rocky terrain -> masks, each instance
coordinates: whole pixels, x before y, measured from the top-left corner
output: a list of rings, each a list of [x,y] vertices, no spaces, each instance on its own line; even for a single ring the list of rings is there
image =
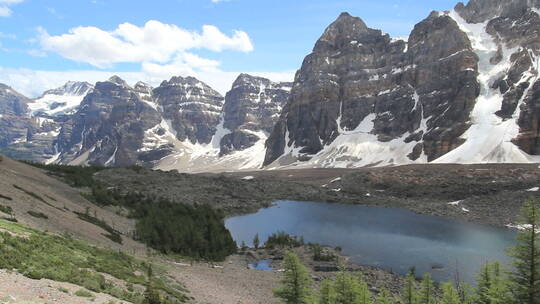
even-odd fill
[[[294,83],[276,83],[264,78],[240,74],[225,97],[206,84],[192,77],[174,77],[155,88],[140,82],[131,87],[118,77],[93,85],[81,82],[70,82],[60,88],[47,91],[40,98],[30,100],[3,85],[0,100],[3,110],[18,104],[17,112],[1,114],[0,150],[13,157],[42,162],[120,166],[136,164],[157,169],[193,172],[296,168],[344,168],[433,163],[540,163],[540,137],[538,133],[538,73],[540,46],[540,5],[537,1],[523,0],[504,1],[472,0],[466,4],[460,3],[449,11],[433,12],[417,24],[408,37],[397,39],[369,26],[359,18],[344,12],[326,28],[296,74]]]
[[[298,71],[291,93],[291,98],[267,143],[265,164],[277,167],[292,165],[303,167],[346,167],[375,166],[433,162],[439,163],[538,162],[537,89],[540,15],[537,1],[498,1],[472,0],[466,5],[460,3],[451,11],[433,13],[416,25],[406,41],[393,39],[379,30],[371,29],[360,19],[344,13],[326,29]]]
[[[15,156],[18,158],[41,162],[46,162],[53,157],[57,152],[54,141],[56,140],[60,127],[59,122],[55,119],[51,118],[45,115],[30,116],[30,107],[34,102],[7,86],[0,84],[0,152],[9,155]]]
[[[79,165],[89,164],[111,166],[142,165],[153,168],[174,169],[188,172],[197,171],[235,169],[256,169],[261,167],[264,158],[265,142],[289,96],[291,83],[276,83],[264,78],[241,74],[234,83],[230,92],[224,97],[204,83],[192,77],[174,77],[154,88],[144,82],[138,82],[132,87],[116,76],[93,85],[83,82],[69,82],[59,88],[47,91],[39,98],[32,100],[25,97],[6,86],[1,89],[0,103],[3,107],[3,131],[0,135],[0,148],[3,153],[15,158],[40,162]]]
[[[96,174],[95,178],[111,187],[116,187],[123,192],[138,192],[150,196],[162,197],[190,204],[208,204],[224,210],[229,216],[254,212],[278,200],[291,200],[342,203],[405,208],[419,213],[457,218],[497,226],[504,226],[516,223],[523,201],[530,197],[540,198],[540,172],[537,165],[488,164],[484,165],[441,165],[411,165],[395,167],[350,169],[306,169],[241,172],[233,172],[218,174],[207,173],[193,175],[144,169],[109,169]]]
[[[259,142],[263,145],[267,138],[267,134],[271,132],[284,106],[288,100],[291,83],[276,83],[264,78],[251,76],[247,74],[241,74],[233,84],[232,90],[228,92],[225,98],[223,123],[223,127],[231,132],[223,136],[220,142],[220,154],[225,155],[233,153],[235,151],[244,150],[251,147]]]

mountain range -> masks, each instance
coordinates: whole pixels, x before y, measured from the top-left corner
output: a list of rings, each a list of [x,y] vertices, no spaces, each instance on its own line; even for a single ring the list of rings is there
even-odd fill
[[[192,77],[174,77],[154,88],[141,82],[131,86],[117,76],[94,85],[82,82],[69,82],[60,88],[47,91],[39,98],[29,99],[5,85],[0,85],[0,152],[15,158],[50,163],[126,166],[136,164],[158,169],[191,172],[290,168],[388,166],[415,163],[485,163],[494,162],[517,163],[540,162],[540,84],[538,80],[540,45],[540,0],[470,0],[467,5],[459,3],[453,10],[433,13],[416,25],[407,38],[395,39],[379,30],[370,28],[359,18],[343,13],[327,28],[303,62],[292,83],[279,83],[246,74],[239,75],[229,92],[223,96],[206,84]]]

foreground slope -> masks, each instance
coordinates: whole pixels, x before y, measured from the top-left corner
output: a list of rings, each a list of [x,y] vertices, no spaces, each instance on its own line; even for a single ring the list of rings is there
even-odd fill
[[[3,156],[0,165],[0,204],[11,207],[14,216],[18,222],[41,231],[46,230],[60,234],[68,234],[96,245],[123,250],[140,254],[144,254],[146,249],[144,245],[134,241],[128,237],[124,237],[121,245],[104,236],[108,233],[101,228],[79,218],[75,212],[84,213],[88,211],[91,215],[104,221],[115,228],[123,235],[130,235],[134,228],[135,222],[131,220],[99,207],[84,198],[80,191],[48,175],[43,171],[34,167],[12,160]],[[41,218],[30,215],[27,211],[31,211],[44,214],[47,218]],[[3,217],[9,215],[2,213]]]

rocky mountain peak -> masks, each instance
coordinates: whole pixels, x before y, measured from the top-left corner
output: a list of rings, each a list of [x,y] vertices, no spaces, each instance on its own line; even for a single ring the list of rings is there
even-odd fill
[[[241,86],[252,85],[250,86],[264,85],[268,86],[271,82],[270,80],[262,77],[253,76],[245,73],[241,73],[236,79],[233,83],[233,89]]]
[[[232,90],[227,93],[225,99],[225,104],[223,108],[223,126],[231,132],[221,139],[220,148],[220,155],[229,154],[238,151],[250,149],[254,150],[258,147],[264,148],[263,143],[277,121],[283,107],[289,99],[291,83],[277,83],[265,78],[250,75],[243,73],[238,76],[233,85]],[[256,151],[262,156],[264,151]],[[262,157],[260,161],[262,164]]]
[[[114,75],[108,79],[107,82],[113,83],[120,86],[125,87],[129,87],[129,86],[126,81],[119,77],[120,76]]]
[[[470,0],[466,5],[460,1],[455,7],[455,10],[469,23],[481,23],[492,19],[496,17],[505,17],[518,18],[526,12],[530,8],[536,8],[540,7],[540,0],[488,0],[490,1],[482,0]]]
[[[11,88],[11,87],[4,84],[0,84],[0,114],[24,115],[28,112],[28,108],[27,104],[31,101],[21,94]]]
[[[152,92],[156,102],[163,108],[163,119],[171,122],[172,127],[176,133],[176,138],[184,142],[187,138],[191,143],[198,143],[205,144],[210,142],[219,122],[221,112],[223,105],[223,96],[209,86],[205,83],[193,77],[188,77],[174,76],[168,81],[163,81],[159,87],[155,88]]]
[[[154,88],[149,84],[142,81],[140,81],[135,84],[134,89],[139,89],[137,90],[145,89],[143,90],[152,89]]]
[[[349,44],[354,41],[358,43],[364,37],[371,32],[363,20],[357,17],[354,17],[347,13],[342,13],[331,25],[327,27],[323,34],[315,45],[313,52],[325,50],[336,50],[341,48],[345,45]]]
[[[73,96],[83,96],[87,94],[92,90],[94,86],[87,82],[69,81],[62,86],[55,89],[45,91],[41,97],[48,95]]]
[[[141,99],[153,103],[152,93],[153,87],[145,82],[141,81],[137,82],[133,88],[136,93],[138,94]]]

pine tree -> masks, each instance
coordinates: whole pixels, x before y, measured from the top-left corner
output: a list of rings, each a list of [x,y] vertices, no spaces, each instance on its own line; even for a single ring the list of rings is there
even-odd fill
[[[460,300],[462,304],[477,304],[477,302],[474,288],[470,285],[466,283],[462,282],[460,282],[458,286],[457,290]]]
[[[433,282],[431,279],[431,275],[427,272],[423,277],[421,290],[420,291],[419,300],[419,304],[435,304],[436,300],[434,294],[434,287]]]
[[[492,304],[489,296],[489,291],[491,287],[492,279],[490,262],[483,264],[477,278],[477,304]]]
[[[335,304],[336,302],[336,293],[333,286],[331,281],[329,280],[324,280],[321,285],[319,299],[319,304]]]
[[[402,303],[405,304],[418,304],[418,294],[415,285],[415,279],[412,273],[411,273],[407,276],[406,280],[406,284],[403,290],[402,295]]]
[[[540,304],[540,233],[536,233],[540,230],[540,207],[531,199],[526,201],[522,210],[522,223],[523,231],[519,232],[517,238],[517,245],[511,249],[510,256],[513,257],[513,263],[514,269],[510,274],[511,291],[516,302],[522,304]]]
[[[153,266],[149,265],[147,271],[147,275],[148,279],[147,280],[146,289],[144,294],[144,298],[142,304],[161,304],[162,302],[159,293],[155,289],[153,285],[153,272],[152,267]]]
[[[512,299],[509,293],[508,282],[507,280],[503,278],[501,271],[500,263],[496,262],[496,263],[492,264],[492,279],[488,293],[488,296],[492,304],[502,304],[511,303]]]
[[[362,278],[358,277],[358,278],[344,271],[337,274],[335,280],[334,287],[336,294],[336,304],[348,304],[352,303],[357,304],[372,304],[372,298],[368,287],[366,282]]]
[[[461,302],[457,291],[454,287],[452,283],[444,283],[442,286],[442,292],[443,290],[442,298],[440,302],[440,304],[461,304]]]
[[[357,292],[358,296],[357,297],[357,302],[354,304],[371,304],[372,300],[371,294],[369,290],[369,288],[366,282],[361,279],[359,279],[357,287]]]
[[[257,233],[254,238],[253,240],[253,244],[255,249],[258,249],[260,244],[259,235],[258,233]]]
[[[297,255],[292,252],[286,252],[284,259],[284,268],[285,270],[284,277],[281,281],[282,287],[274,292],[276,296],[282,299],[289,304],[306,304],[311,303],[311,286],[312,282],[308,272],[304,265],[302,265]]]
[[[394,304],[392,298],[387,290],[383,288],[381,292],[378,296],[376,300],[376,304]]]

